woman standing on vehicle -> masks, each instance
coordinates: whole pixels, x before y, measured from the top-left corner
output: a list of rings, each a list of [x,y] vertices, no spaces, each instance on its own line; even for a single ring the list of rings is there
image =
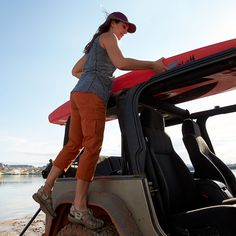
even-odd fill
[[[60,152],[53,163],[53,166],[46,180],[45,185],[40,188],[33,196],[34,200],[38,202],[42,210],[47,214],[53,217],[56,216],[52,206],[51,193],[56,178],[61,175],[63,171],[69,167],[80,151],[84,146],[84,151],[80,157],[76,175],[77,180],[75,198],[68,217],[69,221],[73,223],[79,223],[90,229],[96,229],[103,226],[103,221],[94,217],[91,210],[87,208],[87,200],[89,185],[93,178],[95,170],[102,144],[106,113],[106,105],[110,96],[112,87],[113,74],[116,68],[123,70],[137,70],[152,69],[157,72],[164,71],[167,69],[163,63],[162,58],[156,61],[143,61],[124,57],[118,46],[118,41],[128,32],[133,34],[136,30],[136,26],[128,21],[127,17],[122,12],[114,12],[109,15],[104,23],[100,26],[90,42],[85,46],[84,53],[85,53],[75,65],[71,73],[80,80],[72,91],[70,99],[71,105],[71,117],[68,142]]]

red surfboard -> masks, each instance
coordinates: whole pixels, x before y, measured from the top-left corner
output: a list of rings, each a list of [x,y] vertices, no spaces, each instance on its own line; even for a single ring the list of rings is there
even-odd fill
[[[232,48],[236,48],[236,39],[230,39],[232,40],[225,41],[193,50],[183,53],[164,59],[164,63],[171,69],[180,65],[185,64],[191,61],[197,60],[228,49]],[[124,89],[129,88],[148,80],[153,76],[158,74],[152,70],[139,70],[137,71],[132,71],[120,76],[116,78],[113,82],[112,95]],[[49,115],[49,122],[56,124],[64,125],[67,119],[70,114],[70,101],[67,102],[60,106]],[[211,94],[205,94],[205,96],[216,94],[227,90],[236,86],[236,82],[232,80],[223,80],[227,82],[221,83],[221,86],[216,87],[214,91],[211,92]],[[168,91],[168,97],[185,92],[186,91],[194,88],[194,86],[200,86],[199,85],[193,85],[190,87],[181,88],[181,92],[180,90]],[[220,73],[213,78],[220,82],[221,77]],[[158,94],[158,96],[162,96],[162,94]],[[210,83],[209,81],[205,83]]]

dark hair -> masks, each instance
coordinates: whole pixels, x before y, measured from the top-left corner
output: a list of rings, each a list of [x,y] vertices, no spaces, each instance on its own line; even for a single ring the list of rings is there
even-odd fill
[[[117,23],[121,21],[120,20],[109,18],[111,17],[108,17],[105,22],[101,25],[99,27],[97,31],[94,35],[91,41],[85,46],[84,51],[85,54],[88,54],[92,46],[95,39],[103,33],[108,32],[110,28],[112,20],[113,21]]]

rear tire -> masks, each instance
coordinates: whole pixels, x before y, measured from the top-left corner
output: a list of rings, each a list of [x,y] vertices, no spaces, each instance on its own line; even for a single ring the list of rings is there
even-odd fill
[[[91,230],[86,228],[81,225],[77,224],[74,224],[70,223],[62,228],[58,233],[57,236],[119,236],[113,224],[105,224],[105,226],[100,229],[95,230]]]

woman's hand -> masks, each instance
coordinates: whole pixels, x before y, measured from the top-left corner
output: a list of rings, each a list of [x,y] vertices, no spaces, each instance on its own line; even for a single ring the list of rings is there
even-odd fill
[[[168,68],[164,63],[163,61],[164,59],[164,57],[163,57],[159,59],[153,63],[153,70],[156,72],[163,72],[169,69]]]

